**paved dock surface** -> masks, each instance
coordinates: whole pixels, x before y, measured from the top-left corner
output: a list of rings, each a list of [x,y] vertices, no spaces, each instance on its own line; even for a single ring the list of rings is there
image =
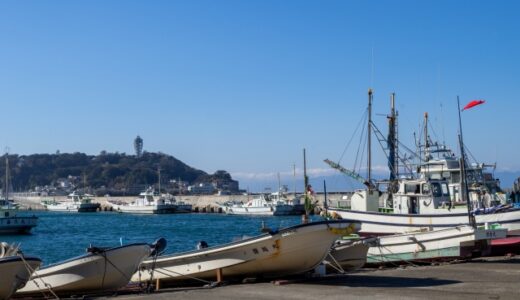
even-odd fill
[[[198,299],[202,300],[223,299],[263,299],[267,300],[292,299],[382,299],[386,300],[397,299],[520,299],[520,257],[507,258],[499,257],[478,259],[468,262],[445,264],[430,266],[408,266],[404,268],[376,269],[364,269],[358,272],[346,275],[310,279],[278,285],[268,282],[245,284],[232,284],[214,288],[176,289],[167,289],[150,294],[128,295],[118,295],[116,300],[167,299]]]

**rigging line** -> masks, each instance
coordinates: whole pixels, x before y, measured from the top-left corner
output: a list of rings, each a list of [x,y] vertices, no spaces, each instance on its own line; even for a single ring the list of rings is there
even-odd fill
[[[339,163],[342,160],[352,141],[356,135],[357,131],[358,131],[361,124],[365,123],[364,121],[366,118],[368,113],[368,109],[365,109],[365,112],[362,117],[359,121],[354,132],[351,137],[343,151],[338,161]]]
[[[384,145],[380,144],[383,142],[388,142],[388,141],[383,134],[375,124],[373,124],[374,132],[379,135],[380,141],[379,142],[387,159],[388,159],[388,156],[384,150]],[[405,161],[400,154],[401,153],[397,153],[397,157],[401,162],[405,169],[411,173],[413,172],[411,166],[409,166],[410,164]],[[410,149],[405,145],[398,141],[399,145],[403,147],[398,147],[401,150],[403,148],[409,152],[413,157],[417,158],[417,155]]]
[[[363,125],[362,130],[360,134],[359,141],[359,142],[357,150],[355,159],[354,164],[353,170],[357,170],[357,166],[359,157],[359,152],[361,147],[360,147],[362,143],[362,138],[364,137],[365,133],[365,128]],[[367,110],[367,117],[368,115],[368,108]],[[361,162],[360,163],[361,165]]]
[[[367,151],[368,153],[367,146],[368,135],[369,134],[365,135],[365,140],[364,138],[363,146],[361,154],[361,158],[363,158],[364,156],[365,158],[365,151]],[[360,173],[362,166],[362,159],[360,161],[359,169],[358,167],[358,173]],[[367,161],[364,161],[365,165],[367,162]],[[368,173],[368,168],[367,171]],[[366,159],[368,160],[368,158]]]
[[[439,141],[439,137],[438,137],[434,128],[431,122],[429,120],[428,123],[430,125],[429,127],[433,133],[434,136],[436,141]]]
[[[359,142],[356,154],[356,156],[352,170],[353,170],[356,172],[358,172],[362,163],[363,163],[363,153],[364,151],[363,146],[365,143],[364,136],[365,134],[363,129],[362,132],[359,138]]]
[[[374,130],[374,132],[378,138],[377,139],[379,143],[387,160],[388,162],[389,160],[389,156],[385,150],[385,145],[384,147],[383,142],[387,142],[387,140],[379,129],[373,123],[372,127]],[[395,173],[396,169],[395,171],[394,166],[389,167],[390,171]]]
[[[44,291],[40,286],[37,281],[38,278],[42,283],[55,298],[56,299],[60,299],[52,289],[52,286],[44,281],[41,277],[36,278],[32,279],[29,280],[34,281],[35,284],[44,297],[46,296]],[[25,265],[26,268],[30,274],[38,276],[36,270],[32,268],[31,267],[22,254],[20,256]]]
[[[476,164],[477,163],[479,162],[477,160],[469,150],[469,148],[465,145],[464,144],[465,151],[466,153],[470,155],[470,156]]]

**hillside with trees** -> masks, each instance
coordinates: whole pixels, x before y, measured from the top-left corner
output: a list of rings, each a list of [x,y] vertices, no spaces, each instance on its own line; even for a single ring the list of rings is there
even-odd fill
[[[89,155],[82,153],[68,153],[20,155],[8,154],[9,161],[10,185],[14,191],[32,191],[45,187],[58,188],[65,182],[72,184],[72,188],[87,189],[97,194],[138,194],[145,186],[156,185],[161,177],[161,190],[171,191],[175,187],[170,183],[182,181],[189,184],[208,183],[233,184],[238,188],[238,182],[234,181],[226,171],[218,171],[211,175],[205,172],[191,167],[172,156],[161,153],[142,152],[137,155],[128,155],[124,153],[109,153],[103,151],[98,155]],[[5,182],[5,156],[0,161],[2,187]]]

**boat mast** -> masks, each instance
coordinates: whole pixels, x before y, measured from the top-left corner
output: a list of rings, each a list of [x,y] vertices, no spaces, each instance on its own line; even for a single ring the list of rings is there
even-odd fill
[[[280,174],[278,171],[277,175],[278,183],[278,192],[276,198],[277,196],[277,200],[280,200],[281,186]]]
[[[305,213],[302,217],[302,223],[308,223],[310,210],[310,204],[311,200],[309,199],[308,190],[308,179],[306,171],[306,151],[304,147],[303,152],[303,159],[304,179],[304,203]]]
[[[159,196],[161,196],[161,169],[159,165],[158,170],[158,184]]]
[[[5,200],[8,201],[8,191],[9,173],[9,166],[8,153],[7,151],[5,155],[6,156],[6,160],[5,164],[6,164],[5,182]]]
[[[459,122],[459,137],[458,135],[459,141],[460,153],[461,155],[459,165],[460,163],[460,192],[462,200],[466,202],[468,214],[469,224],[474,228],[476,228],[476,224],[475,217],[471,213],[471,206],[468,189],[466,173],[466,157],[464,149],[463,136],[462,132],[461,113],[459,96],[457,96],[457,103]]]
[[[425,112],[424,115],[424,160],[425,162],[429,161],[430,150],[429,148],[430,146],[428,136],[428,117],[429,117],[427,112]]]
[[[294,199],[296,199],[296,173],[295,164],[293,164],[293,187]]]
[[[390,172],[390,181],[394,181],[398,176],[399,168],[397,155],[398,151],[397,134],[397,115],[395,109],[395,93],[391,93],[391,112],[389,117],[388,115],[389,125],[389,129],[387,142],[389,150],[388,165]]]
[[[367,160],[367,179],[369,183],[372,182],[371,171],[371,138],[372,122],[371,118],[372,110],[372,103],[373,95],[372,90],[373,89],[369,88],[368,93],[368,116],[367,135],[368,133],[367,140],[367,146],[368,150],[367,155],[368,155]],[[371,186],[369,184],[368,188],[370,192]]]

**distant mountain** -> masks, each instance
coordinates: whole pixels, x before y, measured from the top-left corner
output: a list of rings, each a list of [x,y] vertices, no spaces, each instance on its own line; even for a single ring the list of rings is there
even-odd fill
[[[234,182],[238,187],[238,182],[234,181],[226,171],[218,171],[212,175],[189,166],[169,154],[145,152],[139,157],[122,153],[108,153],[104,151],[98,155],[89,155],[82,153],[15,155],[9,155],[10,185],[16,191],[27,191],[39,187],[48,186],[66,188],[67,184],[79,188],[86,186],[91,188],[134,193],[133,189],[139,190],[144,186],[158,183],[158,169],[160,169],[161,183],[168,183],[172,180],[179,180],[192,184],[207,182]],[[5,158],[0,160],[2,187],[5,182]]]
[[[362,184],[346,176],[340,174],[338,175],[320,176],[310,177],[309,182],[313,187],[316,192],[323,192],[323,182],[325,181],[328,192],[341,192],[364,188]],[[264,192],[268,187],[267,191],[276,191],[278,187],[278,181],[274,179],[268,181],[264,179],[259,180],[243,178],[239,180],[243,189],[249,188],[250,192]],[[500,186],[504,189],[511,189],[514,181],[520,176],[520,172],[495,171],[494,177],[500,180]],[[298,177],[295,183],[293,178],[288,178],[282,179],[282,184],[287,184],[288,188],[292,193],[295,184],[298,192],[303,192],[303,178]],[[387,178],[387,174],[379,173],[381,174],[374,174],[375,177],[379,179]]]

